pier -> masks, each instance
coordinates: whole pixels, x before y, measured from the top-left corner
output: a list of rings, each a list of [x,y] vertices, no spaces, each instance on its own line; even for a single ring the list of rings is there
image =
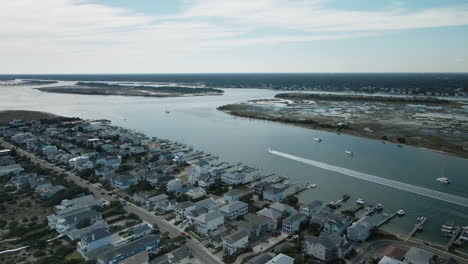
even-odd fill
[[[396,216],[397,216],[397,212],[396,212],[392,214],[387,217],[378,223],[376,226],[379,227],[383,225],[392,219]]]
[[[305,186],[299,187],[295,187],[294,191],[288,195],[296,195],[300,193],[305,190],[310,189],[306,186],[308,186],[308,184],[303,185]],[[293,185],[295,184],[291,184],[290,186],[289,184],[289,187]]]
[[[456,226],[454,231],[451,237],[450,238],[449,242],[447,243],[446,250],[448,251],[451,247],[455,245],[459,245],[461,242],[461,236],[463,235],[464,231],[464,229],[459,226]]]
[[[251,180],[247,181],[243,184],[241,185],[243,186],[259,181],[266,178],[270,177],[274,175],[274,173],[266,175],[258,175],[254,176]]]
[[[410,232],[408,235],[406,240],[407,240],[413,236],[414,236],[414,234],[418,231],[424,230],[423,229],[423,227],[424,223],[429,219],[425,217],[423,217],[422,220],[417,222],[414,227]]]

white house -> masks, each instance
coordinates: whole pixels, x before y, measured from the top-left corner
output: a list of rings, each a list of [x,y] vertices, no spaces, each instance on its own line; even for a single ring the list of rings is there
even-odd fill
[[[201,164],[196,165],[190,169],[189,174],[188,180],[190,184],[194,184],[197,183],[200,178],[202,174],[204,174],[208,173],[210,168],[208,163],[204,162],[200,163]]]
[[[224,225],[224,217],[221,213],[215,212],[210,212],[208,213],[200,216],[196,218],[195,217],[196,228],[199,233],[204,234],[206,235],[215,230],[219,227]]]
[[[225,173],[221,175],[221,180],[224,184],[231,185],[237,185],[245,183],[245,181],[246,175],[242,173]]]
[[[320,236],[318,237],[311,235],[306,236],[304,245],[305,253],[325,262],[331,262],[338,258],[338,249],[335,243],[331,240],[325,237]]]
[[[294,264],[294,258],[292,258],[284,254],[281,253],[279,254],[264,264]]]
[[[263,199],[272,203],[275,203],[282,200],[284,197],[284,188],[270,187],[263,191]]]
[[[239,217],[244,215],[248,213],[248,204],[245,203],[240,201],[235,201],[235,202],[227,204],[219,209],[219,212],[223,214],[227,219],[231,221],[236,219]]]
[[[300,213],[296,213],[298,214],[294,214],[288,217],[282,221],[282,231],[288,233],[290,233],[295,232],[300,230],[300,225],[307,220],[306,216]]]
[[[244,248],[247,248],[248,244],[248,238],[249,236],[247,232],[243,230],[239,231],[237,231],[228,236],[224,237],[223,238],[223,248],[227,254],[232,255],[234,255]]]
[[[94,230],[82,235],[80,240],[77,245],[77,249],[82,255],[86,260],[86,254],[90,252],[111,244],[112,242],[112,235],[108,230],[107,228],[102,228]]]
[[[69,165],[75,169],[79,171],[86,169],[92,169],[94,166],[94,164],[90,161],[88,157],[84,156],[79,156],[69,160]]]

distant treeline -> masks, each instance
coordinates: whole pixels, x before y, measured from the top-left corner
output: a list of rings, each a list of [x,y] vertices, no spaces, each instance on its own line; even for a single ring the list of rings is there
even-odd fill
[[[92,87],[98,88],[121,89],[140,89],[148,91],[162,92],[175,93],[185,93],[189,94],[206,93],[223,93],[223,91],[219,89],[209,88],[197,88],[181,86],[163,86],[159,87],[151,86],[133,86],[114,84],[103,83],[87,82],[78,82],[75,86]]]
[[[311,100],[334,101],[363,101],[382,102],[405,103],[420,103],[443,104],[450,103],[450,101],[429,97],[419,98],[421,97],[407,97],[385,96],[372,96],[350,95],[324,94],[300,93],[283,93],[275,95],[275,98],[295,100]]]

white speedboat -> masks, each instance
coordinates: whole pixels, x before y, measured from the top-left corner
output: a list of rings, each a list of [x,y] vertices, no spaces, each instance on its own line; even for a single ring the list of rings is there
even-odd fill
[[[362,198],[358,198],[356,202],[356,204],[360,205],[364,205],[365,203],[363,199]]]
[[[383,205],[380,203],[378,203],[375,207],[376,210],[382,210],[383,209]]]
[[[272,149],[270,148],[269,148],[266,150],[270,153],[272,153]]]
[[[436,178],[436,181],[446,184],[449,184],[450,182],[448,178],[444,177],[439,177],[441,178]]]
[[[319,142],[323,141],[319,138],[314,138],[314,141]]]
[[[345,153],[349,155],[353,155],[353,152],[348,150],[346,150]]]
[[[405,216],[405,211],[401,209],[397,211],[397,215],[403,216],[404,214]]]
[[[317,186],[317,184],[310,184],[306,187],[310,189],[311,188],[316,188]]]

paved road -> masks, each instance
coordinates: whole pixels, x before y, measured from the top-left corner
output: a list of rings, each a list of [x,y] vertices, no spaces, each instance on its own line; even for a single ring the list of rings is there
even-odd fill
[[[66,175],[68,179],[72,181],[79,186],[87,188],[99,199],[103,199],[109,201],[114,201],[119,199],[107,194],[107,191],[97,189],[94,185],[86,182],[75,174],[65,170],[29,152],[19,148],[1,139],[0,140],[0,144],[7,148],[16,150],[20,154],[29,158],[34,163],[58,173],[62,173]],[[124,208],[127,212],[136,214],[143,220],[153,225],[157,225],[161,231],[169,233],[172,237],[180,235],[181,230],[165,221],[162,217],[154,215],[154,214],[134,204],[127,202]],[[217,264],[224,263],[219,258],[210,252],[200,242],[193,238],[193,239],[187,241],[186,245],[191,249],[192,254],[203,262],[209,264]]]

